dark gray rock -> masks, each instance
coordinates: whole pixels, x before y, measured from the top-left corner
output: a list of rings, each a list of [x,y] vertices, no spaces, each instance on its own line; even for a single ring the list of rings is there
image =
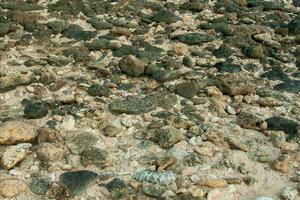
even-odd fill
[[[130,45],[123,45],[123,46],[113,51],[113,56],[118,57],[122,57],[130,54],[133,55],[137,55],[138,53],[138,48]]]
[[[52,22],[48,22],[47,25],[50,28],[55,32],[53,33],[60,33],[68,29],[69,27],[69,23],[65,21],[50,21]]]
[[[123,113],[128,114],[139,114],[148,112],[155,108],[155,106],[152,101],[146,98],[136,97],[132,97],[124,99],[119,99],[115,100],[111,103],[110,103],[109,107],[112,113],[119,114]]]
[[[277,131],[284,131],[288,136],[287,140],[299,142],[300,140],[300,124],[297,122],[293,120],[288,119],[283,117],[271,117],[265,120],[267,122],[268,128],[267,128],[268,130]]]
[[[197,94],[198,90],[198,84],[195,82],[185,82],[177,84],[175,89],[176,93],[185,98],[191,99],[193,97]]]
[[[40,101],[27,101],[27,102],[24,109],[24,117],[25,117],[29,119],[36,119],[41,118],[47,115],[48,113],[48,106],[46,102]]]
[[[97,148],[91,148],[83,152],[81,159],[83,165],[86,166],[93,165],[98,167],[102,169],[103,168],[105,168],[106,164],[106,159],[108,155],[108,152],[105,150]]]
[[[162,10],[164,11],[159,11],[154,14],[151,19],[152,19],[152,21],[160,23],[158,22],[164,22],[168,24],[174,23],[177,22],[178,19],[181,19],[172,12],[167,10]]]
[[[0,22],[0,37],[2,37],[6,35],[9,31],[11,26],[11,23],[9,22],[6,23]]]
[[[126,183],[122,180],[118,178],[114,178],[114,179],[106,184],[105,183],[105,188],[109,190],[110,192],[116,189],[117,189],[121,188],[126,187]]]
[[[211,41],[214,39],[210,36],[205,34],[199,33],[186,33],[188,34],[183,34],[176,37],[173,39],[177,39],[181,42],[191,45],[198,45],[196,44],[200,45],[204,43],[206,43]]]
[[[70,39],[81,40],[90,40],[90,39],[95,37],[96,36],[96,32],[90,31],[85,31],[82,27],[78,25],[73,24],[71,25],[70,25],[68,29],[62,32],[62,34],[66,37]]]
[[[90,185],[95,184],[98,179],[99,178],[97,173],[91,171],[85,170],[80,170],[78,171],[66,172],[60,175],[59,180],[59,184],[68,190],[69,193],[74,196],[82,194]]]
[[[95,83],[97,84],[94,84],[88,88],[87,93],[91,96],[107,96],[112,93],[111,89],[103,85],[99,84]]]
[[[275,85],[274,88],[276,90],[284,92],[295,93],[299,93],[300,91],[300,81],[298,80],[292,80],[290,81],[289,81]]]
[[[92,135],[92,134],[84,132],[85,133],[80,133],[75,135],[66,141],[66,145],[72,153],[76,154],[80,154],[82,153],[93,146],[97,141],[97,140],[96,136]]]
[[[260,76],[263,77],[268,78],[270,80],[274,80],[289,81],[290,79],[286,73],[284,72],[280,66],[275,66],[277,67],[273,67],[270,71],[266,72]]]
[[[223,61],[225,62],[219,62],[214,65],[215,69],[216,67],[220,73],[228,72],[231,73],[237,73],[241,71],[242,71],[242,70],[241,66],[234,64],[231,63],[227,61]]]
[[[38,178],[33,178],[30,184],[30,190],[34,193],[40,195],[45,195],[49,188],[51,183],[50,182],[50,178],[46,178],[36,177]]]

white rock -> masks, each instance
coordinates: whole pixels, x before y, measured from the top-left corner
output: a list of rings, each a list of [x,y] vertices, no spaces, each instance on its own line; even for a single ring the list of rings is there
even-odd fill
[[[284,188],[281,192],[281,197],[282,195],[283,199],[288,200],[296,200],[296,199],[298,195],[298,190],[295,188],[291,187],[288,187]]]
[[[72,115],[69,115],[64,118],[62,123],[60,124],[59,129],[65,131],[70,131],[74,129],[76,124],[76,120],[75,119]]]
[[[260,197],[255,198],[255,200],[275,200],[273,198],[264,196],[260,196]]]
[[[17,165],[23,160],[24,160],[26,156],[26,152],[25,149],[21,149],[16,147],[17,146],[11,146],[6,149],[1,158],[1,166],[6,169],[8,170],[11,169]]]

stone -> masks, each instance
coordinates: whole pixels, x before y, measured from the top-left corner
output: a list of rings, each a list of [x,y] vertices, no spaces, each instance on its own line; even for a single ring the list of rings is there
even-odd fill
[[[175,90],[176,93],[185,98],[186,98],[190,99],[196,95],[198,91],[198,86],[196,82],[183,82],[178,84],[177,83]]]
[[[220,73],[228,72],[231,73],[237,73],[241,71],[242,71],[242,70],[241,66],[227,62],[227,61],[223,62],[219,62],[214,65],[215,69],[216,67]]]
[[[11,198],[15,197],[24,192],[26,192],[27,188],[27,186],[25,182],[21,180],[14,180],[8,179],[6,180],[2,180],[0,183],[0,195],[4,197],[5,198]]]
[[[282,131],[272,131],[270,135],[270,139],[273,145],[274,146],[279,148],[283,146],[285,144],[286,140],[285,133]]]
[[[11,23],[7,22],[9,23],[6,23],[0,22],[0,37],[2,37],[6,35],[9,31],[11,26]]]
[[[63,138],[55,129],[47,128],[40,128],[38,131],[38,135],[37,140],[39,145],[40,144],[46,142],[58,144],[62,144],[64,143],[64,139]]]
[[[83,46],[75,46],[68,48],[63,51],[63,55],[67,57],[72,56],[76,62],[90,61],[88,60],[90,60],[89,55],[89,49],[87,47]]]
[[[82,155],[81,160],[82,164],[85,166],[94,165],[100,168],[105,168],[106,164],[106,159],[108,155],[108,153],[106,150],[98,148],[92,147],[92,148],[85,150]]]
[[[66,141],[66,145],[73,154],[79,154],[83,153],[83,152],[91,147],[96,143],[97,139],[97,137],[89,133],[85,132],[81,133],[78,133]]]
[[[272,169],[278,171],[282,173],[288,173],[290,171],[289,158],[288,156],[284,155],[281,156],[276,160],[272,163]]]
[[[183,34],[173,38],[176,39],[180,41],[181,42],[185,43],[189,45],[201,45],[201,44],[209,42],[213,40],[214,39],[210,36],[202,33],[186,33],[188,34]]]
[[[111,126],[107,126],[104,130],[103,128],[103,133],[104,135],[109,137],[113,137],[117,136],[117,135],[120,131],[116,126],[110,125]]]
[[[287,24],[288,30],[289,30],[289,34],[300,34],[300,27],[299,29],[300,25],[300,16],[298,16],[296,17]]]
[[[128,45],[123,45],[122,47],[118,48],[113,51],[113,56],[117,57],[121,57],[129,55],[137,55],[138,53],[138,48],[134,46]]]
[[[275,200],[273,198],[265,196],[262,196],[255,198],[255,200]]]
[[[270,80],[274,80],[289,81],[290,79],[288,75],[284,72],[280,66],[276,66],[274,67],[269,71],[262,74],[261,77],[264,77],[269,79]]]
[[[119,61],[119,66],[122,71],[127,74],[131,76],[137,77],[143,74],[145,70],[145,64],[140,60],[133,55],[127,55]]]
[[[31,180],[30,185],[29,187],[32,192],[39,195],[45,195],[48,190],[50,186],[51,182],[50,183],[50,178],[48,177],[36,177]]]
[[[162,148],[169,148],[173,146],[175,144],[179,142],[184,139],[184,135],[179,130],[172,126],[165,126],[156,130],[155,133],[157,139],[159,144]]]
[[[59,178],[59,184],[61,185],[69,191],[71,195],[75,196],[78,195],[82,194],[88,187],[94,184],[95,184],[99,177],[97,173],[91,171],[85,170],[77,170],[79,171],[66,172],[61,174]]]
[[[203,179],[200,179],[197,183],[197,185],[202,186],[204,186],[212,188],[221,188],[227,186],[227,181],[222,179],[212,179],[207,178]]]
[[[48,22],[47,25],[50,28],[56,33],[60,33],[68,29],[69,27],[69,23],[66,21],[50,21],[52,22]]]
[[[163,22],[167,23],[168,24],[174,23],[178,21],[177,20],[181,19],[172,12],[168,10],[157,11],[152,17],[151,20],[158,23]]]
[[[231,48],[230,47],[228,44],[223,44],[217,49],[215,49],[211,52],[218,58],[227,58],[231,56],[234,52],[235,51]]]
[[[48,143],[43,143],[37,146],[36,153],[39,159],[46,162],[55,162],[59,161],[63,159],[65,155],[65,151],[61,148],[55,145],[56,144]]]
[[[66,37],[70,39],[81,40],[89,40],[95,37],[96,36],[96,32],[90,31],[86,31],[80,26],[75,24],[71,24],[68,29],[62,32],[62,34]]]
[[[281,195],[284,200],[296,200],[298,196],[298,190],[295,188],[291,187],[287,187],[285,188],[281,191]]]
[[[145,195],[156,198],[160,198],[164,193],[167,189],[167,188],[158,184],[153,184],[149,183],[147,184],[143,184],[143,186],[142,190]]]
[[[18,148],[18,146],[9,146],[3,153],[0,161],[1,167],[7,170],[9,170],[16,166],[26,158],[26,150],[23,148]]]
[[[248,111],[246,111],[242,110],[239,115],[239,117],[237,121],[237,124],[243,128],[253,129],[258,130],[266,130],[268,126],[268,123],[260,117],[257,115]]]
[[[247,57],[255,59],[260,59],[264,58],[265,54],[264,56],[264,51],[262,47],[260,46],[246,46],[243,50],[243,52]]]
[[[279,117],[271,117],[264,120],[267,122],[268,126],[267,130],[278,131],[283,131],[288,135],[287,140],[290,141],[300,141],[300,124],[297,122],[293,120],[287,119],[289,118]]]
[[[40,101],[28,101],[25,106],[24,111],[24,117],[28,118],[29,119],[37,119],[42,118],[48,114],[48,106],[46,102]]]
[[[96,18],[97,17],[93,17],[90,21],[87,22],[91,23],[92,27],[93,27],[98,30],[104,30],[113,28],[113,24],[110,23],[104,20]]]
[[[94,84],[88,88],[87,93],[91,96],[99,96],[99,97],[103,96],[107,97],[108,96],[112,93],[111,89],[106,86],[96,83],[97,84]]]
[[[111,195],[113,200],[120,200],[133,199],[137,199],[137,195],[136,193],[131,187],[127,186],[126,187],[118,188],[111,191]]]
[[[292,81],[287,81],[283,83],[278,84],[274,86],[274,89],[279,91],[291,93],[296,93],[296,94],[300,92],[300,81],[298,80],[290,80]]]
[[[215,84],[223,93],[231,96],[240,95],[246,95],[251,94],[254,90],[256,86],[254,85],[253,80],[246,76],[242,76],[237,74],[225,74],[223,75],[217,76],[216,81],[215,79]]]
[[[155,106],[151,100],[147,98],[135,97],[129,97],[125,99],[117,99],[110,103],[109,106],[110,111],[115,114],[122,114],[122,113],[134,115],[144,113],[146,113],[152,110]]]
[[[191,68],[195,67],[196,63],[195,59],[190,56],[184,56],[182,61],[184,65],[188,66],[186,67],[191,67]]]
[[[36,132],[34,126],[33,126],[30,124],[17,120],[19,121],[8,121],[0,125],[0,144],[7,145],[15,144],[23,142],[29,142],[33,141],[36,136]]]
[[[150,182],[154,184],[158,183],[159,184],[164,185],[168,185],[174,182],[176,182],[175,181],[177,177],[172,171],[154,172],[149,171],[145,170],[146,171],[141,171],[136,173],[133,177],[136,180],[140,182],[147,181],[145,182]]]
[[[105,183],[105,188],[109,190],[110,192],[116,189],[117,189],[121,188],[126,187],[126,183],[121,179],[117,178],[114,178],[114,179],[106,184]]]

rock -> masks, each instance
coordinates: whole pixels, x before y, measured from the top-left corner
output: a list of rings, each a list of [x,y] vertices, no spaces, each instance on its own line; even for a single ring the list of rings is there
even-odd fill
[[[283,71],[281,67],[277,66],[278,67],[274,67],[269,71],[267,72],[262,74],[261,77],[264,77],[269,79],[270,80],[274,80],[289,81],[290,79],[287,74]]]
[[[97,84],[94,84],[88,88],[87,93],[91,96],[101,96],[99,97],[103,96],[107,97],[108,96],[112,93],[111,89],[103,85],[99,84],[95,83]]]
[[[260,96],[261,97],[271,97],[276,99],[280,101],[289,102],[290,102],[290,99],[285,95],[278,91],[267,88],[261,88],[257,90],[256,89],[256,94]]]
[[[215,81],[215,85],[225,94],[232,96],[239,95],[245,95],[250,94],[254,91],[255,87],[254,83],[253,85],[253,80],[250,80],[249,77],[236,74],[228,74],[224,75],[221,75],[217,77]]]
[[[172,183],[176,180],[177,176],[173,172],[169,171],[160,172],[142,171],[136,173],[133,178],[138,181],[141,182],[145,181],[150,182],[154,184],[158,183],[159,184],[164,185],[168,185]]]
[[[225,187],[227,184],[226,180],[220,179],[210,179],[206,178],[208,179],[202,179],[197,182],[197,183],[199,186],[203,186],[212,188],[216,188]]]
[[[113,51],[113,56],[117,57],[121,57],[129,55],[137,55],[138,53],[138,48],[130,45],[123,45],[122,47],[118,48],[117,49]]]
[[[298,190],[295,188],[291,187],[288,187],[284,188],[281,192],[281,196],[282,196],[284,200],[296,200],[298,196]]]
[[[59,126],[59,130],[62,131],[70,131],[74,130],[76,123],[76,119],[71,115],[67,115],[63,120],[61,124]]]
[[[268,130],[277,131],[283,131],[288,135],[287,140],[290,141],[300,141],[300,124],[297,122],[293,120],[288,119],[283,117],[271,117],[267,119],[266,120],[266,121],[268,125]]]
[[[165,126],[156,130],[155,133],[157,139],[160,146],[164,148],[168,148],[172,147],[175,144],[179,142],[184,139],[184,137],[182,133],[177,129],[172,126]]]
[[[9,23],[5,23],[1,22],[0,25],[0,37],[2,37],[6,35],[9,31],[11,26],[11,23],[7,22]]]
[[[92,27],[93,27],[98,30],[104,30],[113,28],[113,25],[110,23],[104,20],[96,18],[97,17],[93,17],[90,21],[87,22],[91,23]]]
[[[126,183],[122,180],[118,178],[114,178],[114,179],[106,184],[105,183],[105,188],[109,190],[110,192],[116,189],[117,189],[121,188],[126,187]]]
[[[97,141],[97,137],[89,133],[85,132],[81,133],[79,133],[75,135],[66,141],[66,145],[70,150],[72,153],[76,154],[80,154],[84,152],[86,150],[93,146],[96,142]]]
[[[280,157],[272,163],[272,169],[283,173],[288,173],[290,171],[289,158],[289,157],[284,155]]]
[[[50,28],[56,33],[60,33],[68,29],[69,27],[69,23],[65,21],[50,21],[52,22],[48,22],[47,25]]]
[[[230,63],[226,61],[224,62],[219,62],[214,65],[215,69],[216,67],[220,73],[228,72],[231,73],[237,73],[241,71],[243,69],[238,65],[237,65]]]
[[[300,0],[293,0],[294,6],[296,7],[300,7]]]
[[[157,11],[152,17],[151,20],[158,23],[163,22],[167,23],[168,24],[174,23],[178,21],[177,20],[181,19],[172,12],[168,10]]]
[[[109,126],[108,126],[103,130],[103,134],[106,136],[110,137],[114,137],[118,135],[117,134],[121,131],[116,127],[111,125]]]
[[[132,34],[131,33],[129,29],[127,28],[117,27],[113,27],[110,31],[109,33],[113,36],[120,36],[124,35],[128,37]]]
[[[300,16],[298,16],[296,17],[287,24],[288,30],[289,28],[289,33],[292,34],[300,34],[300,27],[299,29],[300,25]]]
[[[242,127],[245,128],[259,130],[266,130],[268,126],[268,124],[265,120],[261,119],[258,115],[251,113],[247,111],[241,111],[241,112],[237,121],[237,124]]]
[[[160,198],[164,193],[167,189],[167,188],[158,184],[151,184],[147,183],[149,184],[143,184],[143,186],[142,190],[144,194],[151,197]]]
[[[40,101],[28,101],[25,106],[24,111],[24,117],[28,118],[29,119],[37,119],[42,118],[48,114],[48,106],[46,102]]]
[[[197,94],[198,90],[198,86],[196,82],[183,82],[178,84],[177,84],[175,89],[176,93],[185,98],[191,99],[191,98]]]
[[[213,40],[214,39],[210,36],[205,34],[199,33],[186,33],[188,34],[183,34],[176,37],[174,37],[174,39],[178,39],[181,42],[185,43],[189,45],[201,45],[201,44],[209,42]]]
[[[90,60],[89,53],[89,49],[87,47],[83,46],[75,46],[68,48],[63,51],[63,55],[67,57],[72,56],[76,62],[90,61],[88,60]]]
[[[260,59],[264,58],[265,54],[264,56],[264,51],[262,47],[260,46],[246,46],[243,50],[243,52],[247,57],[255,59]]]
[[[279,148],[283,146],[286,141],[285,133],[282,131],[272,131],[270,135],[270,139],[273,144],[273,146],[277,147]]]
[[[272,107],[281,106],[282,104],[282,102],[281,102],[276,99],[272,97],[265,97],[261,98],[257,101],[259,105],[263,106]]]
[[[81,160],[83,165],[85,166],[94,165],[100,168],[104,168],[106,165],[106,159],[108,155],[108,152],[105,150],[97,148],[91,148],[89,149],[88,149],[83,152]]]
[[[220,90],[220,89],[215,86],[208,86],[210,87],[206,87],[205,89],[208,96],[217,96],[221,97],[223,94]]]
[[[58,144],[62,144],[64,143],[64,139],[63,138],[55,129],[47,128],[42,128],[38,130],[38,139],[37,137],[38,144],[40,144],[46,142]]]
[[[39,159],[46,162],[54,162],[59,161],[63,159],[65,155],[65,151],[61,148],[57,147],[55,144],[47,143],[43,143],[37,146],[36,153]]]
[[[122,113],[135,115],[138,114],[145,113],[151,111],[155,106],[151,100],[147,98],[134,97],[130,97],[123,100],[124,99],[118,99],[109,104],[109,108],[112,113],[117,114],[122,114]]]
[[[191,68],[195,67],[196,63],[195,59],[189,56],[184,56],[182,61],[184,65],[188,66],[186,67],[191,67]]]
[[[36,136],[36,132],[34,127],[30,124],[17,120],[19,121],[8,121],[0,125],[0,144],[7,145],[15,144],[23,142],[29,142],[33,141]]]
[[[45,195],[49,188],[51,183],[50,182],[50,178],[46,177],[47,178],[41,177],[35,177],[37,178],[33,178],[30,184],[30,190],[34,193],[40,195]]]
[[[70,194],[75,196],[78,195],[82,194],[88,187],[94,184],[95,184],[98,179],[98,174],[94,172],[86,170],[77,170],[79,171],[66,172],[61,174],[59,178],[59,184],[60,184],[70,192]]]
[[[119,66],[122,71],[127,74],[131,76],[137,77],[143,74],[145,70],[145,64],[140,60],[134,56],[132,55],[127,55],[126,57],[122,58],[119,62]]]
[[[80,26],[75,24],[71,24],[68,29],[62,32],[62,34],[66,37],[70,39],[81,40],[89,40],[95,37],[96,36],[96,32],[90,31],[86,31]]]
[[[2,155],[0,163],[2,168],[9,170],[16,166],[22,161],[26,158],[26,151],[24,148],[20,148],[17,146],[11,146],[7,148]]]
[[[273,198],[264,196],[260,196],[260,197],[255,198],[255,200],[275,200]]]
[[[283,83],[278,84],[274,86],[274,89],[279,91],[292,93],[296,93],[296,94],[300,92],[300,81],[296,80],[290,80],[292,81],[287,81]]]
[[[0,195],[1,195],[6,198],[11,198],[15,197],[24,192],[27,190],[27,185],[21,180],[13,180],[7,179],[9,180],[4,180],[0,182]]]
[[[36,79],[33,72],[27,69],[26,67],[22,66],[14,66],[2,65],[1,67],[0,86],[0,92],[4,92],[12,90],[16,88],[20,85],[27,85],[31,83]]]
[[[211,52],[218,58],[227,58],[231,56],[234,52],[235,51],[231,48],[230,47],[230,46],[226,44],[222,44],[218,49],[215,49]]]
[[[115,200],[120,200],[133,199],[137,199],[137,195],[133,189],[131,187],[127,186],[125,187],[114,189],[111,193],[112,199]]]

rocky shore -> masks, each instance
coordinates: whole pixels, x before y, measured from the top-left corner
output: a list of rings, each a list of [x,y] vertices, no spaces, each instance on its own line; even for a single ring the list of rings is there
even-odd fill
[[[0,199],[33,200],[55,199],[60,200],[152,200],[156,199],[177,200],[300,200],[300,70],[300,0],[70,0],[0,0]]]

